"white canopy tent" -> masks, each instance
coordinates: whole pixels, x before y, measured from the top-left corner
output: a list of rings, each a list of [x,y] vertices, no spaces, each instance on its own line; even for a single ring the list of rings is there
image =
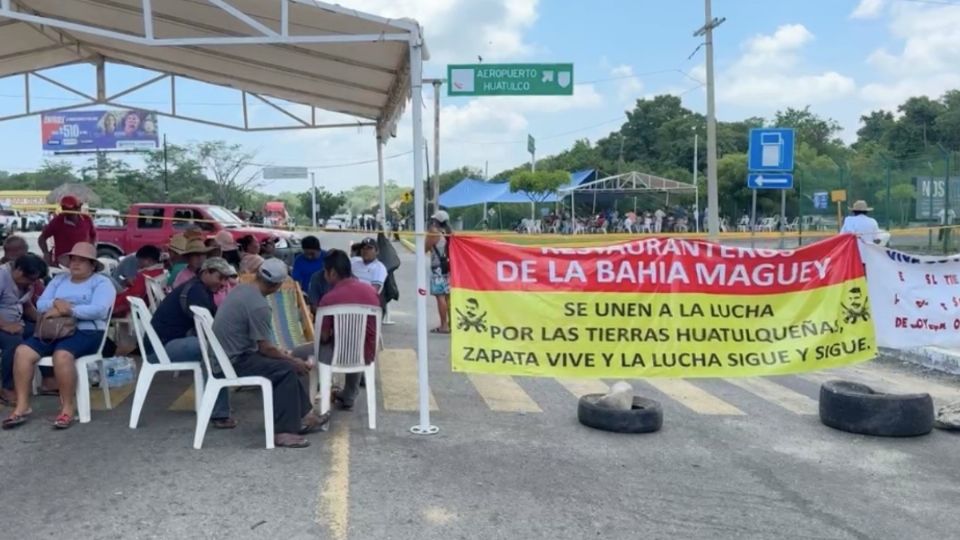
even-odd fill
[[[313,0],[0,0],[0,78],[21,77],[24,85],[24,108],[20,113],[0,117],[4,120],[93,105],[125,107],[123,97],[152,84],[169,84],[169,110],[154,110],[156,114],[245,131],[371,126],[376,129],[381,211],[385,208],[382,146],[394,134],[409,95],[412,99],[415,213],[417,256],[417,291],[426,291],[425,224],[423,177],[422,62],[428,56],[419,24],[411,19],[388,19]],[[243,125],[201,119],[178,112],[177,79],[191,79],[242,91]],[[430,424],[428,400],[426,294],[417,294],[417,339],[419,374],[420,423],[411,430],[416,433],[434,433],[438,429]],[[125,64],[158,72],[155,78],[113,93],[107,93],[107,67],[109,63]],[[78,64],[95,65],[97,78],[95,96],[61,81],[44,69]],[[30,85],[39,79],[78,97],[78,102],[64,107],[34,108]],[[293,126],[253,127],[246,112],[248,95],[286,115]],[[323,124],[316,121],[318,109],[353,116],[355,121]],[[309,110],[309,115],[294,112],[270,98],[281,99]]]
[[[667,194],[669,204],[669,193],[695,193],[697,211],[699,211],[699,190],[697,185],[678,181],[635,171],[599,178],[594,181],[574,186],[569,186],[558,190],[558,196],[563,197],[569,195],[571,199],[571,210],[572,216],[575,220],[575,198],[577,194],[592,194],[596,197],[601,194],[622,195],[633,193],[663,193]]]

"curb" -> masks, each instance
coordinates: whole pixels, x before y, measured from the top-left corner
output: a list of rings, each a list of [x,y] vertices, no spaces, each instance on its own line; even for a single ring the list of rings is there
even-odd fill
[[[404,238],[400,238],[400,242],[408,251],[412,253],[416,253],[416,249],[414,244]]]
[[[915,364],[939,372],[954,375],[960,375],[960,351],[950,350],[937,347],[927,347],[923,348],[899,350],[889,349],[880,349],[880,355],[898,360],[903,362]]]

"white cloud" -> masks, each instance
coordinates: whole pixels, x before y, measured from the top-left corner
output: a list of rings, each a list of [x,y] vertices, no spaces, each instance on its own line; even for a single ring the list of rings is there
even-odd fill
[[[427,45],[431,53],[432,63],[438,65],[454,62],[474,61],[478,55],[487,61],[517,58],[529,55],[536,48],[525,41],[524,34],[538,18],[538,0],[345,0],[341,2],[348,7],[388,17],[408,17],[416,19],[424,28]]]
[[[894,53],[886,48],[877,49],[870,54],[867,60],[878,75],[878,80],[864,86],[861,90],[861,98],[872,106],[893,110],[908,97],[922,95],[938,98],[947,90],[960,86],[960,77],[955,66],[960,65],[960,5],[898,5],[893,8],[889,29],[892,34],[902,42],[902,49]]]
[[[632,66],[621,64],[611,69],[610,73],[612,77],[624,77],[618,83],[617,88],[618,100],[630,103],[639,98],[642,94],[644,87],[643,83],[635,74]]]
[[[878,17],[881,13],[886,4],[886,0],[861,0],[854,10],[850,15],[850,18],[857,19],[869,19]]]
[[[814,40],[814,36],[804,25],[792,24],[779,27],[773,34],[756,36],[746,41],[742,46],[742,54],[729,69],[723,71],[718,78],[717,93],[719,101],[732,104],[755,107],[761,104],[769,107],[798,106],[821,103],[844,98],[855,93],[856,85],[852,78],[831,70],[818,73],[805,73],[802,68],[800,53],[804,46]],[[706,76],[701,65],[691,71],[691,75],[698,78]]]

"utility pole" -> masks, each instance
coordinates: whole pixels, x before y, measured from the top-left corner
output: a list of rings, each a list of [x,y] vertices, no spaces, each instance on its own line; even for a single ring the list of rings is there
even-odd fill
[[[696,131],[696,127],[694,127],[695,136],[694,141],[693,170],[693,184],[695,188],[696,197],[695,204],[695,213],[694,220],[696,224],[696,232],[700,233],[700,205],[698,183],[698,134]]]
[[[169,200],[168,175],[168,163],[167,140],[165,133],[163,139],[163,169],[164,189],[165,199]]]
[[[713,30],[725,21],[725,18],[713,18],[711,10],[711,0],[705,0],[705,25],[693,33],[695,37],[705,36],[707,103],[707,164],[708,216],[708,238],[712,241],[717,241],[719,233],[719,211],[717,169],[716,127],[713,40]]]
[[[432,84],[434,93],[434,172],[433,180],[430,182],[431,188],[430,199],[431,213],[439,210],[439,200],[440,188],[439,184],[440,136],[440,101],[441,87],[447,81],[441,78],[439,79],[423,79],[423,82]]]

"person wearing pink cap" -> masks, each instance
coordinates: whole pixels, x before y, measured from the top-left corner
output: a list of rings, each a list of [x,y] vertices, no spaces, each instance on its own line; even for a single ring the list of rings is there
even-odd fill
[[[53,218],[44,228],[38,240],[40,249],[47,263],[53,265],[65,262],[65,257],[78,242],[85,242],[96,246],[97,240],[97,233],[92,219],[87,215],[80,213],[81,206],[80,202],[75,196],[67,195],[60,199],[61,212]],[[52,256],[46,241],[52,237],[54,241],[53,253]]]

